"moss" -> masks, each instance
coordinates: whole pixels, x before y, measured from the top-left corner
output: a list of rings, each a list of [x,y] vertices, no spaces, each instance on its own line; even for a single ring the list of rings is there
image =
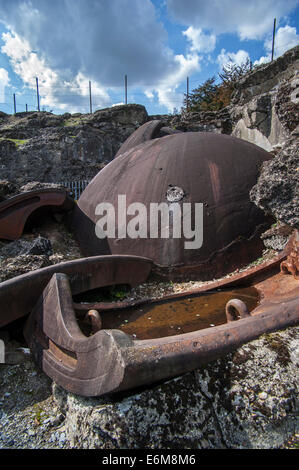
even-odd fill
[[[272,412],[270,408],[265,405],[264,403],[256,402],[253,407],[253,411],[257,411],[259,412],[266,417],[269,418],[272,416]]]
[[[71,118],[69,119],[68,119],[62,122],[62,127],[72,127],[76,126],[80,124],[82,120],[79,118]]]
[[[118,300],[126,298],[128,294],[128,290],[124,289],[125,290],[120,290],[116,288],[118,287],[112,287],[110,291],[110,296],[111,294],[112,299],[116,299]]]
[[[236,365],[240,365],[246,362],[254,357],[252,353],[243,351],[242,352],[238,351],[236,351],[232,358],[232,362]]]
[[[48,416],[43,409],[43,408],[36,404],[36,405],[33,406],[34,416],[34,417],[36,424],[41,425],[43,421],[44,420],[48,418]]]
[[[289,351],[286,345],[280,340],[281,341],[275,340],[273,340],[269,345],[269,347],[277,353],[277,359],[281,364],[286,365],[290,362],[290,356]]]
[[[23,145],[27,143],[29,139],[16,139],[1,137],[0,140],[7,140],[12,142],[18,147]]]
[[[74,300],[80,302],[102,302],[100,301],[107,302],[112,301],[122,300],[128,297],[130,293],[130,287],[127,285],[119,285],[115,286],[110,286],[96,289],[80,294],[74,296]]]
[[[276,353],[278,362],[283,365],[287,365],[291,360],[289,351],[287,346],[283,340],[277,335],[273,335],[269,334],[270,335],[264,335],[265,344],[272,350]]]

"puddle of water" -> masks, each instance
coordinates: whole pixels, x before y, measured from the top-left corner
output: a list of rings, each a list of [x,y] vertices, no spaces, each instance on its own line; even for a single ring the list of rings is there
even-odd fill
[[[218,292],[208,293],[203,295],[191,296],[172,300],[158,301],[153,304],[146,304],[116,311],[104,311],[100,312],[102,320],[103,329],[119,329],[130,335],[135,339],[150,339],[181,334],[215,326],[226,323],[225,306],[228,301],[234,298],[237,298],[245,302],[249,311],[251,311],[257,306],[259,299],[257,290],[253,287],[247,288],[237,288],[233,290],[223,290]]]

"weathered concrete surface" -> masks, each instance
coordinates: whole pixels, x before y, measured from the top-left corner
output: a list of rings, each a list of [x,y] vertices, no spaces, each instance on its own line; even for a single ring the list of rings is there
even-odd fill
[[[275,146],[283,143],[299,123],[299,74],[299,45],[284,54],[273,62],[260,66],[247,74],[236,84],[236,89],[232,96],[231,104],[218,112],[214,111],[190,113],[185,113],[175,116],[150,116],[151,119],[164,119],[168,126],[184,131],[207,131],[219,133],[230,134],[258,145],[268,151],[274,150]]]
[[[1,180],[0,183],[0,202],[6,199],[11,196],[15,192],[17,188],[15,184],[9,181],[5,180]]]
[[[14,181],[14,182],[7,180],[0,180],[0,202],[3,201],[20,193],[42,189],[55,188],[63,188],[67,189],[62,184],[50,183],[44,183],[37,181],[32,181],[23,185],[21,185]]]
[[[119,147],[134,130],[147,121],[147,112],[142,105],[133,105],[119,106],[97,111],[92,114],[73,114],[55,115],[45,112],[18,113],[14,115],[6,115],[2,113],[0,119],[0,178],[19,182],[23,184],[30,181],[55,182],[90,179],[101,169],[103,165],[113,159]]]
[[[227,134],[231,134],[232,130],[232,120],[230,114],[230,108],[227,107],[219,111],[195,112],[183,112],[177,115],[157,115],[149,116],[149,119],[159,119],[164,121],[166,125],[175,130],[185,132],[210,132]]]
[[[299,125],[291,134],[284,144],[279,152],[274,159],[263,164],[261,170],[257,183],[252,189],[250,193],[250,197],[253,202],[267,213],[274,215],[277,220],[294,228],[299,228],[299,158],[298,147]]]
[[[285,224],[277,223],[268,230],[261,235],[261,237],[266,248],[276,250],[274,251],[279,251],[284,249],[293,232],[293,228]]]
[[[0,364],[0,449],[7,448],[44,448],[59,447],[59,445],[51,444],[50,440],[52,435],[60,425],[63,419],[56,408],[51,391],[51,380],[44,374],[38,370],[29,357],[24,363],[13,365],[6,365]],[[14,340],[8,345],[12,350],[19,346]]]
[[[9,242],[0,241],[0,282],[10,279],[21,274],[41,268],[64,261],[82,257],[76,242],[68,231],[64,220],[58,222],[53,219],[44,215],[44,219],[39,218],[39,226],[32,225],[32,233],[23,234],[22,238],[17,241]]]
[[[232,104],[230,107],[230,114],[233,121],[233,135],[257,144],[269,151],[271,151],[275,145],[282,143],[289,137],[290,132],[294,130],[299,121],[298,104],[295,97],[298,93],[299,48],[298,46],[286,52],[283,56],[270,63],[262,66],[247,75],[237,83],[237,88],[232,98]]]
[[[295,328],[267,335],[238,349],[235,353],[228,356],[194,372],[132,395],[93,399],[82,398],[71,394],[54,385],[54,399],[65,418],[64,431],[69,446],[76,448],[271,448],[280,447],[298,428],[299,421],[296,417],[298,390],[298,329]]]

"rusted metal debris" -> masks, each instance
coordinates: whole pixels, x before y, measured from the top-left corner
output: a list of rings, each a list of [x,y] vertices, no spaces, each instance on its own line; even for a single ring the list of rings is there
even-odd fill
[[[159,133],[161,129],[164,125],[163,121],[159,120],[153,120],[146,123],[139,127],[136,131],[131,134],[128,138],[121,146],[114,158],[115,158],[121,155],[140,144],[153,139],[159,137]]]
[[[31,312],[25,327],[25,337],[34,357],[44,372],[67,390],[87,396],[94,396],[132,388],[175,376],[194,369],[200,365],[219,357],[266,332],[297,324],[299,320],[299,283],[293,276],[279,272],[280,265],[297,245],[298,233],[292,237],[283,253],[271,260],[230,277],[214,282],[193,291],[165,296],[162,301],[170,299],[175,302],[218,290],[240,286],[253,286],[259,294],[260,304],[249,312],[244,304],[234,297],[226,306],[227,322],[214,327],[175,335],[138,340],[119,329],[106,329],[102,318],[107,311],[114,315],[130,306],[156,306],[161,300],[126,301],[119,303],[78,303],[73,301],[73,295],[103,286],[125,284],[134,286],[145,281],[155,274],[157,267],[151,260],[132,256],[100,256],[62,263],[25,274],[0,284],[0,302],[1,308],[0,327]],[[89,324],[91,337],[83,333],[78,322],[78,315]]]
[[[0,283],[0,327],[4,326],[17,319],[27,315],[31,311],[49,282],[54,273],[64,273],[68,276],[71,287],[74,294],[103,286],[107,286],[117,284],[126,284],[132,287],[147,280],[152,268],[152,261],[148,259],[139,257],[122,255],[124,256],[102,256],[86,258],[61,263],[36,270],[16,277]]]
[[[299,280],[299,235],[298,231],[295,231],[292,242],[292,244],[290,247],[290,252],[286,260],[282,261],[280,265],[281,272],[286,273],[290,273],[293,275],[295,279]]]
[[[250,316],[247,306],[244,302],[238,299],[231,299],[226,305],[226,314],[227,322],[235,321],[239,318],[245,318],[249,316]]]
[[[135,143],[133,134],[127,148],[125,143],[120,155],[98,173],[82,194],[74,211],[73,224],[75,234],[84,255],[89,256],[109,254],[128,254],[148,257],[161,267],[161,276],[170,279],[196,279],[208,280],[220,277],[249,263],[259,257],[264,247],[259,235],[272,223],[272,218],[268,217],[249,200],[249,191],[256,182],[260,166],[263,162],[272,158],[270,154],[259,147],[240,139],[231,136],[211,133],[187,132],[147,141],[132,148],[130,142]],[[140,238],[118,237],[118,195],[126,195],[127,208],[131,203],[140,202],[144,204],[149,215],[151,203],[165,202],[170,206],[173,202],[168,191],[178,188],[183,195],[177,202],[182,206],[186,202],[191,203],[193,227],[195,218],[194,209],[195,203],[203,203],[203,226],[204,234],[202,247],[198,249],[184,249],[185,238],[162,238],[160,231],[157,238]],[[102,202],[112,203],[116,214],[116,238],[99,239],[95,232],[95,225],[99,218],[95,213],[96,206]]]
[[[291,276],[287,276],[279,272],[280,260],[278,256],[274,261],[252,268],[246,273],[237,274],[231,278],[209,284],[208,288],[201,288],[196,291],[168,296],[175,300],[229,286],[250,285],[255,287],[260,297],[260,304],[249,313],[244,305],[239,303],[236,298],[227,306],[228,322],[218,326],[175,336],[160,337],[144,340],[137,340],[122,331],[115,329],[101,329],[99,322],[90,338],[83,334],[76,318],[76,306],[72,299],[73,292],[69,278],[66,274],[55,273],[39,299],[26,324],[25,336],[36,360],[46,374],[67,390],[86,396],[96,396],[133,388],[176,376],[197,368],[201,365],[220,357],[263,333],[297,324],[299,320],[299,283]],[[85,309],[98,309],[99,305],[89,305]],[[98,322],[101,311],[96,310],[95,318]],[[234,309],[241,315],[240,320],[230,308]],[[151,300],[153,304],[160,301]],[[116,311],[111,313],[116,316]]]
[[[100,315],[98,311],[94,309],[87,311],[87,313],[85,319],[91,323],[91,329],[93,333],[97,333],[96,332],[101,330],[102,328],[102,320]]]
[[[26,221],[35,211],[43,209],[46,210],[55,208],[56,211],[69,211],[73,208],[74,202],[66,190],[58,188],[59,189],[48,189],[26,192],[13,197],[0,203],[0,238],[8,240],[16,240],[22,235]]]

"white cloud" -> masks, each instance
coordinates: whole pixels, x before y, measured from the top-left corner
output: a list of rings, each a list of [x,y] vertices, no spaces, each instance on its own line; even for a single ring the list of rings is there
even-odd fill
[[[199,68],[199,59],[194,49],[190,54],[177,56],[167,45],[167,33],[157,15],[157,11],[151,0],[89,0],[87,5],[85,0],[16,0],[0,0],[0,19],[11,32],[3,36],[4,44],[2,51],[6,53],[10,59],[14,71],[23,81],[26,86],[35,87],[35,76],[39,77],[40,91],[45,93],[41,104],[71,111],[75,110],[88,111],[89,106],[88,93],[88,80],[92,81],[93,106],[102,107],[121,100],[119,91],[123,86],[124,75],[127,73],[131,91],[138,88],[147,93],[155,93],[161,103],[171,110],[184,97],[176,91],[181,80],[186,80],[186,76]],[[201,34],[199,39],[203,43],[207,40],[206,35]]]
[[[4,103],[5,101],[5,88],[10,82],[9,76],[7,70],[3,68],[0,68],[0,103]]]
[[[275,51],[274,57],[278,57],[291,48],[299,44],[299,36],[296,31],[296,27],[291,27],[287,25],[287,26],[279,28],[275,36]],[[268,39],[265,43],[265,49],[272,52],[272,39]]]
[[[91,84],[91,91],[93,104],[93,108],[100,108],[104,106],[108,106],[110,102],[110,98],[108,93],[98,82],[94,81]],[[68,84],[70,92],[76,93],[82,97],[89,98],[89,81],[87,77],[80,71],[76,76],[73,83]]]
[[[213,34],[204,34],[201,28],[195,28],[191,26],[182,33],[191,43],[191,48],[190,46],[191,51],[198,52],[207,53],[211,52],[215,49],[216,41],[216,36]]]
[[[178,21],[182,24],[210,31],[215,34],[230,33],[237,33],[242,40],[247,39],[262,39],[273,29],[273,20],[276,16],[277,20],[289,14],[298,4],[298,0],[222,0],[167,0],[167,5],[169,13]]]
[[[47,60],[47,66],[56,72],[67,69],[72,79],[80,72],[101,84],[107,88],[121,86],[124,75],[128,74],[131,85],[151,86],[170,73],[176,71],[177,65],[174,59],[174,53],[167,48],[167,34],[161,22],[157,20],[155,7],[150,0],[119,0],[115,1],[107,0],[89,0],[87,4],[85,0],[14,0],[0,0],[0,16],[2,21],[21,38],[29,42],[32,49],[38,52],[39,57]]]
[[[4,44],[1,49],[2,53],[4,53],[9,57],[15,73],[22,77],[25,84],[33,86],[35,82],[35,77],[39,76],[41,84],[45,86],[50,86],[57,81],[58,78],[56,73],[46,66],[44,60],[38,58],[37,54],[31,50],[28,40],[22,39],[17,35],[9,33],[3,33],[2,38]]]
[[[277,31],[275,36],[274,51],[274,59],[285,53],[286,51],[299,44],[299,36],[296,31],[297,28],[287,25],[284,27],[280,27]],[[261,57],[260,59],[254,62],[254,65],[258,65],[269,62],[271,60],[272,52],[272,38],[268,37],[264,43],[264,47],[267,55]]]
[[[261,56],[259,60],[254,61],[254,64],[252,65],[259,65],[267,63],[271,61],[271,56],[270,54],[266,56]]]
[[[10,58],[11,65],[15,73],[21,77],[26,87],[35,88],[36,84],[36,77],[38,77],[39,83],[39,89],[41,97],[41,106],[54,107],[71,112],[75,112],[89,109],[89,79],[80,72],[70,81],[64,78],[63,73],[59,74],[47,66],[45,59],[39,58],[36,52],[32,51],[28,41],[20,38],[17,34],[3,33],[2,37],[4,44],[0,50]],[[108,93],[96,82],[92,83],[92,93],[96,98],[94,105],[98,107],[102,107],[109,104],[110,100]]]
[[[239,66],[247,61],[250,57],[247,51],[241,50],[240,50],[236,53],[230,52],[226,52],[226,50],[222,49],[220,54],[218,55],[217,60],[220,69],[221,71],[223,67],[229,63],[231,63]]]
[[[172,112],[174,108],[179,108],[183,105],[184,93],[177,92],[178,85],[183,82],[185,83],[188,76],[195,72],[200,70],[199,56],[196,54],[187,54],[187,56],[179,55],[175,55],[175,60],[178,65],[176,72],[167,76],[166,79],[157,84],[157,86],[153,89],[147,89],[146,92],[149,97],[154,91],[158,94],[159,103],[167,108],[169,112]]]
[[[153,92],[150,90],[145,90],[144,93],[147,98],[151,100],[153,100],[155,96]]]

